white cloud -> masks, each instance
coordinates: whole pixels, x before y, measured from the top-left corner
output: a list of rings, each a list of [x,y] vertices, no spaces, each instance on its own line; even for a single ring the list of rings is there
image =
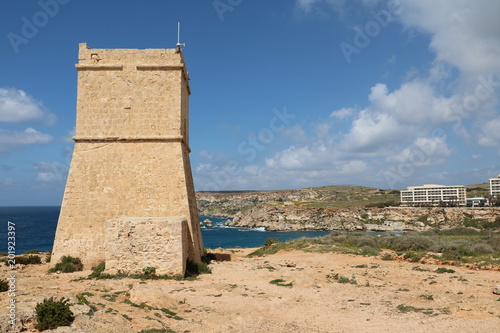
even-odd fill
[[[394,155],[388,156],[386,160],[389,164],[393,165],[396,164],[409,163],[414,167],[418,167],[420,168],[443,164],[446,160],[449,157],[454,153],[448,147],[445,137],[418,137],[409,147],[405,148],[400,152]]]
[[[353,108],[342,108],[342,109],[334,111],[330,114],[330,116],[341,120],[351,117],[355,112],[356,110]]]
[[[398,87],[389,89],[383,82],[374,82],[368,97],[369,103],[363,108],[346,107],[331,112],[330,117],[306,133],[301,124],[294,132],[302,139],[293,141],[287,147],[267,156],[263,165],[242,165],[232,173],[217,165],[217,159],[210,160],[208,164],[200,165],[197,175],[197,186],[203,187],[208,182],[221,185],[220,189],[284,188],[341,183],[375,184],[397,188],[406,183],[414,184],[434,182],[455,183],[457,178],[468,183],[484,179],[484,173],[466,170],[461,174],[451,174],[444,165],[458,152],[450,147],[475,149],[473,138],[480,147],[500,147],[500,116],[499,111],[500,89],[500,22],[497,17],[500,10],[500,2],[496,0],[471,1],[467,0],[387,0],[397,4],[400,9],[391,28],[397,29],[398,22],[403,25],[407,34],[425,33],[430,39],[429,50],[435,54],[433,61],[421,67],[407,69],[408,73]],[[387,1],[367,0],[350,1],[340,0],[296,0],[296,6],[302,14],[321,19],[330,19],[333,11],[340,22],[345,22],[348,29],[357,23],[373,19],[369,12],[377,6],[387,6]],[[350,127],[344,132],[333,133],[333,124],[338,120],[343,120]],[[479,159],[481,154],[468,150],[464,156]],[[456,132],[433,137],[435,131],[443,133],[451,129]],[[435,166],[440,166],[440,172],[428,173]],[[401,54],[394,54],[392,59],[400,59]]]
[[[321,2],[323,0],[297,0],[297,5],[304,10],[307,11],[311,9],[311,7]]]
[[[44,106],[42,102],[38,101],[27,94],[24,91],[13,88],[0,88],[0,122],[17,123],[33,121],[41,122],[45,124],[52,125],[57,117]]]
[[[471,1],[467,0],[422,0],[416,1],[398,0],[402,9],[398,19],[409,28],[415,28],[430,33],[432,37],[430,46],[436,53],[436,60],[444,61],[458,67],[463,74],[489,73],[499,70],[500,44],[498,37],[500,26],[498,15],[500,11],[500,2],[496,0]]]
[[[385,113],[376,113],[372,112],[368,109],[361,111],[359,117],[353,121],[351,129],[344,139],[341,143],[341,146],[344,151],[369,152],[373,152],[386,149],[388,145],[402,138],[407,133],[404,129],[400,127],[397,121],[392,115]]]
[[[479,135],[478,141],[479,145],[486,147],[500,147],[500,118],[496,118],[484,124],[481,129],[481,133]]]
[[[359,112],[357,116],[353,121],[349,132],[341,143],[344,150],[348,150],[364,152],[386,152],[390,145],[397,145],[414,137],[428,134],[434,128],[450,119],[453,112],[452,106],[455,101],[454,97],[446,98],[435,93],[430,83],[419,79],[402,84],[400,88],[390,93],[385,84],[379,83],[373,86],[369,95],[370,105]]]
[[[21,132],[0,129],[0,153],[6,152],[17,147],[21,146],[39,144],[45,144],[53,140],[52,136],[39,132],[32,128],[28,128]]]
[[[36,180],[42,182],[63,182],[67,179],[68,168],[61,164],[57,162],[37,162],[34,168],[37,174]]]

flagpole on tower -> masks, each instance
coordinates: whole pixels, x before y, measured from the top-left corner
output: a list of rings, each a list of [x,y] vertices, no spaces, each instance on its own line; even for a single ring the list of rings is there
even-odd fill
[[[178,22],[178,40],[176,45],[179,50],[181,49],[181,46],[185,46],[185,43],[182,43],[181,45],[180,40],[180,19]]]

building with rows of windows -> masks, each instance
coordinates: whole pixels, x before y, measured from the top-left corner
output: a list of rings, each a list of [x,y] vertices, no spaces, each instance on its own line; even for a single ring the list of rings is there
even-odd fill
[[[447,186],[431,184],[426,184],[422,186],[413,186],[407,187],[407,190],[401,191],[401,204],[409,206],[428,205],[434,205],[464,206],[467,204],[466,197],[466,188],[460,185],[454,186]]]
[[[490,195],[493,197],[500,198],[500,175],[499,175],[495,178],[491,178],[489,179]]]

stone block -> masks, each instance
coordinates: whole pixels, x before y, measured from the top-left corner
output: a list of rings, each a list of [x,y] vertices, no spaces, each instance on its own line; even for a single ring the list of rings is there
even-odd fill
[[[157,275],[184,275],[187,257],[188,227],[186,217],[123,217],[109,220],[105,222],[105,244],[104,248],[107,273],[114,274],[119,272],[127,274],[141,274],[144,267],[155,267]]]

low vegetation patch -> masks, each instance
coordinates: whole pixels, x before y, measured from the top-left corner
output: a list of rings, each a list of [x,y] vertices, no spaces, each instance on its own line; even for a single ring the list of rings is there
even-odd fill
[[[339,283],[346,284],[352,284],[356,285],[357,283],[357,282],[354,276],[350,279],[347,277],[343,276],[339,276],[339,274],[337,273],[332,273],[327,275],[327,279],[329,280],[333,280]]]
[[[268,247],[274,244],[279,243],[281,242],[276,238],[271,237],[273,238],[268,238],[265,242],[263,246],[266,247]]]
[[[4,292],[9,290],[9,282],[5,279],[1,279],[0,282],[0,292]]]
[[[382,258],[388,260],[393,259],[424,263],[424,261],[431,259],[435,262],[446,262],[453,265],[474,263],[479,268],[489,265],[500,265],[500,231],[489,229],[480,231],[468,228],[459,227],[454,229],[444,230],[434,230],[422,232],[408,232],[402,235],[389,234],[378,236],[367,233],[357,233],[335,232],[323,237],[317,238],[300,239],[284,242],[276,242],[270,241],[264,246],[249,254],[249,257],[270,255],[279,251],[300,250],[307,252],[333,252],[355,254],[366,256],[377,256],[384,249],[393,250],[397,255],[387,255]]]
[[[291,287],[293,286],[293,282],[286,283],[286,281],[282,279],[275,279],[271,281],[268,283],[273,284],[279,286],[287,287]]]
[[[71,273],[77,271],[82,271],[83,269],[83,263],[82,263],[80,258],[77,258],[69,256],[63,256],[60,261],[54,267],[49,270],[49,272],[55,272],[59,271],[65,273]]]
[[[27,265],[38,264],[42,264],[41,259],[38,255],[30,255],[28,256],[17,256],[15,259],[15,264]],[[6,266],[10,266],[10,265],[12,261],[8,260],[6,259],[8,258],[2,258],[1,262],[4,262]]]
[[[97,313],[97,307],[91,304],[90,303],[86,298],[85,296],[93,296],[93,294],[86,292],[79,295],[77,295],[78,304],[82,304],[87,305],[90,309],[86,314],[90,316],[93,316],[96,311]]]
[[[89,276],[89,278],[99,278],[104,271],[105,269],[105,262],[100,262],[96,267],[92,267],[92,272]]]
[[[451,313],[449,309],[445,308],[441,309],[425,308],[419,308],[402,304],[401,304],[397,306],[397,309],[402,313],[406,313],[413,312],[422,313],[427,315],[436,316],[440,314],[449,314]]]
[[[433,295],[425,295],[423,294],[418,297],[420,297],[427,300],[434,300],[433,297]]]
[[[201,274],[211,274],[212,272],[211,268],[210,268],[206,262],[195,263],[190,260],[187,260],[185,277],[193,277],[197,276]]]
[[[42,264],[41,259],[39,256],[35,255],[29,255],[28,257],[24,256],[16,257],[16,264],[22,264],[26,265],[35,264]]]
[[[72,312],[69,307],[70,305],[68,304],[69,300],[62,298],[58,301],[51,297],[36,305],[36,315],[37,323],[35,326],[35,328],[41,331],[49,329],[54,329],[61,326],[70,326],[74,319],[74,316]]]
[[[144,267],[142,270],[142,274],[126,274],[120,273],[114,274],[104,273],[105,267],[105,263],[101,262],[98,266],[92,268],[92,273],[86,278],[81,279],[121,279],[128,278],[146,280],[191,280],[195,277],[201,274],[207,274],[211,273],[211,269],[207,263],[207,259],[203,259],[205,260],[197,264],[189,260],[187,261],[186,272],[185,276],[177,275],[178,276],[166,275],[156,275],[156,267]]]
[[[144,330],[142,330],[138,333],[176,333],[176,332],[170,329],[148,329]]]
[[[184,318],[177,316],[178,315],[174,312],[170,310],[165,308],[162,308],[159,310],[166,314],[167,318],[171,318],[177,320],[184,320]]]
[[[156,309],[152,307],[143,302],[139,304],[137,304],[133,302],[128,299],[125,299],[125,303],[130,305],[134,307],[142,308],[143,309],[154,310]]]
[[[154,267],[144,267],[142,270],[143,274],[149,276],[155,276],[156,274],[156,268]]]

